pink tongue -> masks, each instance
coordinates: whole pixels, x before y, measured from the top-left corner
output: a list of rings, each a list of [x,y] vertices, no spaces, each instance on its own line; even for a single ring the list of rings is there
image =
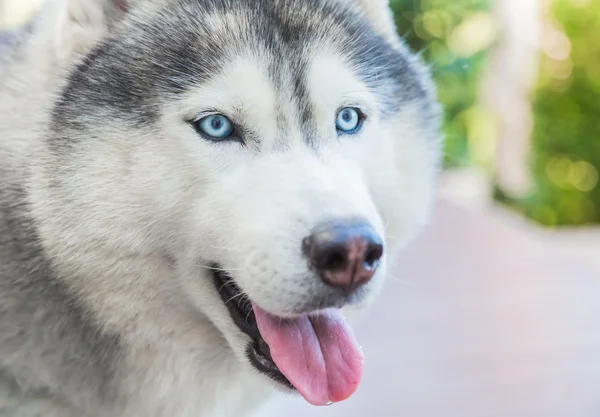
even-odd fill
[[[325,405],[331,402],[340,402],[351,396],[357,388],[362,375],[363,357],[353,333],[340,310],[329,310],[315,317],[304,316],[293,319],[282,319],[272,316],[254,305],[258,328],[265,341],[269,346],[272,358],[280,370],[309,403],[318,406]]]

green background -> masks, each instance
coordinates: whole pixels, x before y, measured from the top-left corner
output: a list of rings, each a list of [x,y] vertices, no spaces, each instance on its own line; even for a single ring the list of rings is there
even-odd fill
[[[530,194],[519,199],[511,199],[498,186],[494,195],[497,199],[545,226],[580,225],[600,222],[600,188],[598,184],[598,170],[600,166],[600,40],[600,0],[555,0],[550,3],[548,12],[544,19],[552,24],[568,49],[566,56],[553,57],[540,51],[540,64],[537,82],[531,94],[534,123],[530,164],[534,187]],[[446,110],[444,132],[446,139],[445,166],[449,168],[490,163],[473,151],[478,147],[477,141],[485,141],[486,124],[490,123],[489,116],[477,101],[478,88],[489,51],[501,37],[501,31],[494,32],[494,18],[490,10],[491,2],[487,0],[390,0],[399,32],[413,49],[421,53],[425,61],[432,67],[440,99]]]

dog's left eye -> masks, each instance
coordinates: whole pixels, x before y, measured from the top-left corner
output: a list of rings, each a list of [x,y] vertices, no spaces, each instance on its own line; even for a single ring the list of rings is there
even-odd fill
[[[357,108],[347,107],[340,110],[337,115],[336,122],[336,127],[338,132],[346,134],[353,134],[357,132],[361,128],[363,119],[362,113]]]
[[[201,118],[193,123],[195,128],[206,137],[213,140],[220,140],[229,138],[233,132],[233,124],[228,118],[220,114],[213,114]]]

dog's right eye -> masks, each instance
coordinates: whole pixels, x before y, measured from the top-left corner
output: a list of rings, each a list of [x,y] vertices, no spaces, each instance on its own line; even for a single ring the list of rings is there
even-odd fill
[[[349,135],[357,133],[360,130],[364,117],[358,108],[347,107],[339,110],[336,120],[336,127],[338,132]]]
[[[210,140],[222,140],[231,137],[233,130],[233,124],[226,116],[219,114],[213,114],[201,118],[193,122],[193,124],[197,131]]]

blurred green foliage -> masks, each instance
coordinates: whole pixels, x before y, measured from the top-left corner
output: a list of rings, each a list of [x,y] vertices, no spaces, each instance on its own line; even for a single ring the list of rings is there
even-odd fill
[[[438,94],[445,110],[445,167],[465,166],[472,162],[469,143],[469,132],[473,130],[470,124],[476,122],[472,116],[477,113],[477,87],[485,61],[486,53],[494,40],[493,21],[488,11],[490,0],[391,0],[391,5],[399,32],[413,50],[421,54],[425,61],[431,66],[438,89]]]
[[[554,0],[550,5],[547,28],[544,32],[538,84],[532,96],[534,118],[532,170],[536,186],[531,196],[520,201],[512,201],[499,193],[499,197],[537,221],[547,226],[580,225],[600,222],[600,190],[598,186],[600,162],[600,41],[600,0]]]
[[[501,190],[496,190],[496,198],[544,225],[552,226],[600,223],[600,71],[600,31],[600,0],[548,0],[538,80],[531,97],[534,116],[531,167],[535,187],[528,197],[516,200],[504,195]],[[412,49],[422,54],[425,61],[432,67],[440,99],[445,108],[446,168],[494,162],[481,156],[481,149],[493,150],[494,136],[493,118],[478,103],[477,97],[479,84],[488,53],[498,36],[490,10],[491,0],[390,0],[399,31]]]

